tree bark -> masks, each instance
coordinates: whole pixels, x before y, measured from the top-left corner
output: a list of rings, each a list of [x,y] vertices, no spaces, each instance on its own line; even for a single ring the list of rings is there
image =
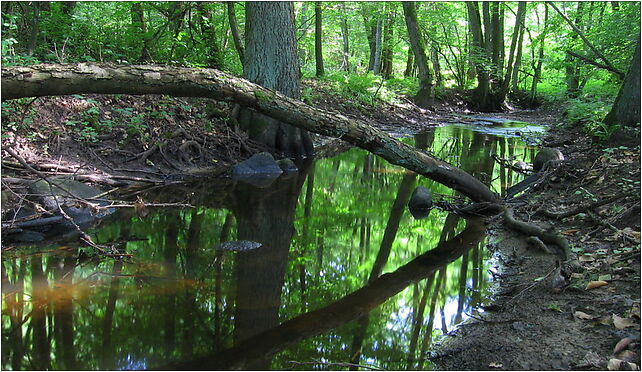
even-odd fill
[[[545,6],[544,11],[544,30],[540,36],[539,45],[539,52],[537,62],[534,71],[530,94],[530,100],[531,106],[535,106],[536,100],[537,86],[541,77],[542,66],[544,57],[544,45],[548,29],[548,20],[549,16],[548,12],[548,8],[549,7]]]
[[[519,36],[523,27],[524,17],[525,19],[526,2],[519,2],[518,5],[514,29],[512,37],[508,59],[506,66],[506,70],[502,87],[505,95],[508,91],[508,88],[511,84],[511,77],[512,79],[515,58],[515,54],[517,47]],[[515,65],[517,64],[515,61]]]
[[[387,3],[386,6],[388,9],[387,16],[383,32],[382,59],[382,64],[381,73],[383,78],[387,80],[392,77],[393,63],[393,59],[392,40],[393,36],[394,22],[395,14],[393,9],[391,9],[392,5],[391,3]]]
[[[249,80],[269,89],[274,89],[289,97],[298,99],[300,95],[299,66],[296,45],[294,23],[293,6],[291,2],[246,2],[246,48],[245,53],[244,76]],[[280,151],[288,157],[305,157],[313,154],[313,146],[309,135],[306,131],[251,111],[243,110],[238,120],[242,129],[248,132],[250,138],[264,144],[273,149]]]
[[[236,3],[229,1],[231,2],[226,2],[227,8],[228,18],[233,38],[234,44],[240,59],[242,67],[245,63],[244,58],[245,52],[241,37],[239,31],[234,7]]]
[[[415,97],[415,103],[419,106],[425,108],[431,108],[434,104],[434,84],[432,74],[429,67],[429,62],[426,54],[425,45],[419,31],[417,16],[414,2],[402,2],[403,6],[404,16],[408,32],[410,42],[415,58],[416,63],[418,67],[419,83],[419,90]]]
[[[89,93],[110,94],[163,94],[175,96],[203,97],[224,101],[232,101],[288,124],[317,133],[342,139],[382,157],[387,161],[418,173],[463,193],[474,201],[498,202],[498,197],[481,182],[464,171],[400,141],[358,119],[351,119],[339,114],[311,107],[298,100],[240,78],[212,69],[197,69],[143,65],[122,66],[106,64],[82,63],[73,65],[48,64],[23,67],[2,67],[1,91],[3,100],[15,98]]]
[[[315,1],[315,51],[316,73],[316,77],[320,77],[324,75],[323,55],[322,50],[322,10],[320,1]]]
[[[341,22],[341,29],[343,45],[342,58],[342,64],[341,69],[346,71],[350,71],[349,58],[349,35],[346,9],[345,6],[345,2],[342,2],[340,6],[341,6],[342,17]]]
[[[641,110],[640,109],[640,91],[641,87],[640,80],[640,56],[640,39],[638,39],[637,46],[628,72],[621,87],[617,97],[609,113],[605,118],[604,122],[611,125],[615,124],[619,124],[630,127],[639,126]]]

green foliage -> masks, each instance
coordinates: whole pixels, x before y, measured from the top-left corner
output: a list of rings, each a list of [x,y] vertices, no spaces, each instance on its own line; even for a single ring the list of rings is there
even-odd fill
[[[610,109],[610,105],[606,104],[602,101],[583,98],[585,99],[573,99],[568,101],[566,112],[568,122],[573,125],[582,125],[586,133],[599,140],[606,140],[610,138],[612,134],[616,132],[620,127],[619,125],[611,125],[605,124],[603,120]]]

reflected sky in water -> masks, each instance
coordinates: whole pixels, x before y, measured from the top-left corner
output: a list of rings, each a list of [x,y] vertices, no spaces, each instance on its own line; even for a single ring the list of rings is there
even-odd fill
[[[130,210],[122,210],[89,233],[100,244],[112,244],[133,257],[121,261],[89,259],[82,252],[91,250],[72,242],[34,247],[17,247],[3,252],[2,368],[7,369],[140,369],[164,367],[187,368],[201,365],[211,369],[238,367],[253,369],[346,369],[346,363],[374,365],[386,369],[429,369],[426,358],[434,341],[468,317],[488,294],[489,264],[483,236],[466,221],[435,208],[426,219],[414,220],[405,207],[413,189],[420,185],[430,189],[436,199],[451,200],[455,192],[439,184],[394,166],[358,148],[333,157],[302,164],[300,172],[261,189],[240,183],[215,188],[206,184],[199,190],[173,189],[142,195],[145,200],[191,194],[199,207],[191,210],[161,210],[142,218]],[[490,154],[529,162],[534,150],[513,134],[501,138],[494,133],[451,124],[406,140],[471,173],[499,193],[523,178],[495,163]],[[246,240],[262,243],[262,247],[241,252],[214,249],[223,241]],[[456,252],[453,237],[470,245],[465,252]]]

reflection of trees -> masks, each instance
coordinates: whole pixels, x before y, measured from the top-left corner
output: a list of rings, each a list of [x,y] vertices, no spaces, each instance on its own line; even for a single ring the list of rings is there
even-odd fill
[[[32,368],[38,370],[51,369],[50,356],[50,343],[48,338],[46,325],[47,321],[48,287],[48,282],[42,267],[42,256],[35,256],[30,259],[32,279],[32,309],[30,325],[32,330]]]
[[[24,312],[24,288],[25,266],[16,260],[11,261],[12,271],[14,280],[10,282],[5,266],[5,261],[2,262],[2,278],[3,296],[6,306],[6,310],[9,314],[10,320],[10,331],[5,334],[3,331],[3,343],[2,352],[3,364],[10,353],[11,356],[11,366],[13,370],[18,370],[22,369],[22,361],[25,350],[25,342],[23,338],[22,328]],[[9,341],[4,343],[4,336]]]
[[[469,221],[464,231],[451,239],[440,243],[436,248],[419,256],[395,271],[381,276],[367,285],[329,305],[314,311],[303,314],[287,321],[276,327],[264,331],[236,344],[235,347],[185,363],[178,363],[163,367],[174,369],[243,369],[253,365],[255,361],[270,357],[276,353],[300,341],[323,333],[347,323],[369,312],[416,281],[426,278],[444,265],[455,260],[483,237],[485,227],[477,222]]]
[[[54,297],[53,309],[54,327],[54,335],[56,342],[56,349],[58,357],[61,361],[64,369],[72,370],[79,369],[76,363],[76,353],[74,345],[73,309],[72,298],[73,278],[76,262],[76,258],[70,255],[63,257],[59,256],[53,257],[50,260],[54,268],[54,279],[62,294]]]
[[[236,257],[235,275],[236,281],[235,344],[240,343],[254,335],[277,325],[283,285],[289,250],[294,231],[293,223],[296,205],[301,188],[306,178],[308,164],[304,164],[296,174],[290,177],[281,177],[268,188],[259,189],[247,184],[239,183],[234,192],[233,208],[237,223],[238,239],[254,241],[262,243],[262,247],[251,251],[239,252]],[[265,369],[269,367],[270,359],[256,360],[249,368]]]

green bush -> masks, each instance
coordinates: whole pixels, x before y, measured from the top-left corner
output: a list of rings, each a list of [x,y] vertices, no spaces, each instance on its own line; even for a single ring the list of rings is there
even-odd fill
[[[586,133],[599,140],[606,140],[610,138],[613,133],[619,129],[620,125],[607,125],[602,121],[610,109],[610,105],[604,101],[586,98],[581,99],[572,99],[567,102],[567,108],[566,113],[568,122],[573,125],[582,125]]]

